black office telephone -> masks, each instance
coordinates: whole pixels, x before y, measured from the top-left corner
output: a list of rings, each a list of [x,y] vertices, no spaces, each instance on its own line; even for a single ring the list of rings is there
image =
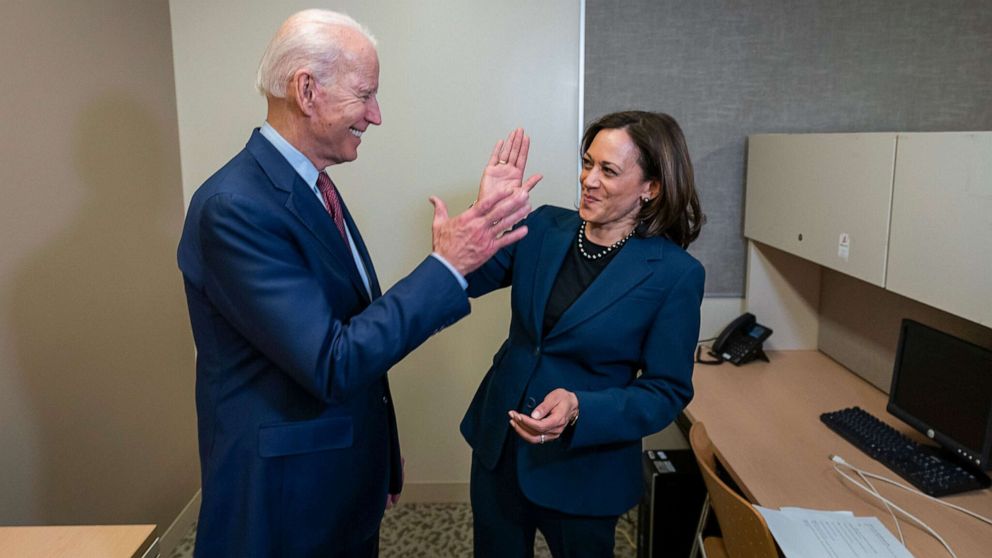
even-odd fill
[[[716,339],[711,348],[710,354],[718,359],[710,363],[728,361],[736,365],[741,365],[755,359],[768,360],[762,349],[762,344],[772,333],[771,329],[756,322],[755,316],[750,313],[744,313],[729,324]]]

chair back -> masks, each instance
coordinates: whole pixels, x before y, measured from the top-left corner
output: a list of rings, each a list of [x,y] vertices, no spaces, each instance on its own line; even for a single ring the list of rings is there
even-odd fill
[[[722,539],[728,555],[732,558],[777,558],[779,554],[766,522],[759,512],[746,500],[719,478],[716,472],[716,452],[703,424],[698,421],[692,425],[689,435],[690,444],[699,466],[710,497],[711,506],[716,515],[722,534]]]

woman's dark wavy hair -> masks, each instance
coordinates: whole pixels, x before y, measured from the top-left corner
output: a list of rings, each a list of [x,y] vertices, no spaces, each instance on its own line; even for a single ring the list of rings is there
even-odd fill
[[[664,236],[685,249],[697,238],[705,218],[701,211],[694,181],[694,172],[683,133],[677,122],[668,114],[643,111],[625,111],[608,114],[598,119],[587,128],[582,139],[582,153],[587,152],[596,135],[603,129],[625,129],[639,151],[638,162],[645,180],[657,180],[660,185],[659,194],[640,208],[638,234],[642,236]]]

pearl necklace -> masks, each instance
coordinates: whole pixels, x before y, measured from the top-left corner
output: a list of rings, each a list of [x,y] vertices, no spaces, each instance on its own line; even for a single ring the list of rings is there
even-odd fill
[[[634,234],[636,227],[622,238],[608,247],[603,251],[595,255],[591,255],[585,251],[583,242],[584,232],[586,223],[583,219],[578,230],[577,245],[579,251],[582,256],[589,260],[596,260],[601,258],[624,245],[629,238]]]

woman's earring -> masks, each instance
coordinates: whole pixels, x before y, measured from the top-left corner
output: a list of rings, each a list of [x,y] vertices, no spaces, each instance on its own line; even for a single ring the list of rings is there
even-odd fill
[[[651,198],[649,197],[643,197],[641,201],[643,202],[641,203],[645,205],[648,204],[651,200]]]

